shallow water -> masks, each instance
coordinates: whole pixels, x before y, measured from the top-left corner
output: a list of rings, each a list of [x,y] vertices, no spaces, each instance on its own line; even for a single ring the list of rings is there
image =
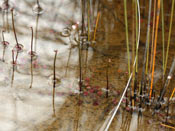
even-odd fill
[[[125,33],[123,3],[121,0],[102,0],[99,7],[101,14],[98,28],[96,36],[96,44],[90,45],[87,49],[85,45],[81,52],[82,59],[83,85],[82,89],[83,93],[79,94],[79,61],[78,46],[72,38],[76,30],[71,31],[70,38],[62,36],[60,32],[78,22],[81,23],[81,3],[77,1],[66,0],[62,1],[46,0],[40,2],[44,10],[43,14],[39,16],[35,15],[32,9],[35,5],[34,1],[25,0],[11,1],[15,7],[15,25],[17,34],[18,42],[24,45],[24,51],[18,56],[16,69],[13,73],[12,66],[12,55],[11,51],[16,44],[12,29],[11,18],[11,14],[8,14],[9,20],[9,25],[10,29],[4,33],[5,38],[10,44],[5,53],[5,62],[0,62],[0,112],[0,130],[3,131],[45,131],[72,131],[76,130],[83,131],[87,131],[98,130],[103,131],[114,108],[117,104],[120,98],[122,92],[126,85],[128,79],[127,54],[125,38]],[[165,121],[165,113],[163,110],[152,117],[153,107],[143,107],[146,109],[140,116],[136,110],[132,113],[125,110],[125,103],[123,102],[109,130],[111,131],[118,130],[142,131],[153,130],[171,130],[161,126],[161,122]],[[141,11],[142,15],[140,47],[139,54],[139,70],[138,79],[141,80],[142,62],[146,36],[147,15],[148,5],[141,2]],[[162,55],[161,30],[160,28],[158,40],[155,75],[155,82],[156,94],[160,93],[162,74]],[[31,84],[31,68],[29,50],[30,52],[31,34],[30,26],[34,28],[34,48],[38,55],[37,59],[34,63],[33,70],[33,81],[32,88],[29,88]],[[54,50],[58,50],[58,54],[56,64],[56,75],[60,82],[56,83],[55,100],[55,107],[52,103],[52,95],[53,85],[52,80],[53,74]],[[173,26],[169,57],[168,62],[168,72],[175,54],[175,47],[173,43],[175,42],[175,27]],[[129,30],[130,54],[132,54],[132,19],[131,2],[128,2],[128,16]],[[167,43],[169,20],[168,2],[165,6],[166,25],[165,42]],[[168,122],[175,124],[174,100],[170,105],[170,113],[171,117]],[[106,99],[106,72],[108,68],[109,78],[109,97]],[[96,8],[92,14],[91,34],[93,38],[94,24],[97,13]],[[174,87],[175,79],[172,80],[168,88],[167,97]],[[3,28],[3,22],[0,18],[0,24],[2,30]],[[97,2],[93,2],[94,8],[97,6]],[[145,17],[142,16],[145,8]],[[4,50],[1,45],[0,50]],[[110,58],[111,62],[107,64]]]

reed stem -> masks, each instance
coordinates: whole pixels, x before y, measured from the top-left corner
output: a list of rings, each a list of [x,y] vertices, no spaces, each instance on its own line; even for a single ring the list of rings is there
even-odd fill
[[[161,123],[162,126],[172,129],[175,129],[175,127],[165,124]]]
[[[169,111],[169,102],[170,102],[168,98],[167,108],[166,117],[166,123],[168,121]]]
[[[16,65],[14,58],[14,50],[12,50],[12,66],[13,66],[12,70],[13,68],[12,73],[11,86],[12,87],[13,87],[14,75],[15,67],[15,63]]]
[[[93,41],[97,40],[96,39],[96,33],[98,26],[99,19],[100,15],[100,12],[98,12],[97,16],[95,29],[94,32],[94,36]]]
[[[153,58],[154,44],[155,34],[155,30],[156,16],[156,10],[157,6],[156,8],[157,2],[157,0],[154,0],[154,10],[153,21],[152,34],[152,40],[151,53],[150,67],[149,73],[151,74],[152,66],[153,62]]]
[[[127,12],[127,2],[128,1],[124,0],[124,8],[125,20],[125,24],[126,38],[127,49],[128,59],[128,73],[130,77],[130,72],[131,74],[130,69],[130,58],[129,45],[128,31],[128,25]]]
[[[135,16],[136,20],[136,46],[137,47],[139,43],[138,44],[137,38],[138,40],[138,10],[136,7],[135,14],[136,18]],[[136,47],[136,68],[137,69],[135,70],[137,74],[138,70],[138,49]],[[137,7],[137,5],[135,6]],[[136,4],[137,4],[137,3],[136,2]],[[137,79],[137,78],[136,77],[136,79]]]
[[[85,0],[81,0],[82,2],[82,30],[81,28],[82,32],[80,33],[84,34],[84,28],[85,24],[84,20],[85,14],[84,15],[85,11]]]
[[[8,10],[6,13],[6,22],[7,30],[9,33],[9,27],[8,14]]]
[[[53,84],[53,88],[57,87],[56,86],[56,62],[57,52],[59,51],[55,50],[55,51],[54,64],[53,62],[54,66],[53,69],[54,67],[53,74],[53,80],[54,80]]]
[[[59,51],[55,50],[55,54],[53,66],[53,96],[52,94],[53,98],[52,100],[53,110],[54,115],[53,113],[54,118],[55,116],[55,95],[56,81],[56,62],[57,52]]]
[[[149,98],[151,99],[153,85],[154,75],[155,64],[156,50],[157,42],[158,28],[159,24],[160,10],[160,0],[158,0],[158,7],[157,12],[156,25],[155,35],[154,44],[154,50],[153,61],[152,72],[151,85],[150,93]]]
[[[168,77],[163,88],[161,92],[160,98],[158,99],[162,100],[165,94],[167,88],[173,75],[173,73],[175,69],[175,58],[172,64],[171,68],[169,72]],[[171,97],[170,96],[170,98],[171,98]]]
[[[79,46],[78,50],[79,48],[79,90],[81,93],[82,89],[82,56],[80,55],[82,55],[81,51],[81,47],[82,43],[79,42],[78,44]],[[80,44],[81,44],[81,45],[80,46]]]
[[[72,47],[69,52],[69,54],[66,66],[65,77],[67,77],[67,73],[69,62],[71,57]]]
[[[6,61],[4,59],[5,52],[5,49],[6,45],[3,45],[3,52],[2,61]],[[4,44],[5,44],[4,33],[4,29],[2,32],[2,36]]]
[[[90,41],[90,0],[88,0],[88,41]]]
[[[33,28],[31,26],[31,31],[32,35],[31,40],[31,54],[33,51]]]
[[[15,57],[15,61],[17,64],[17,60],[19,52],[17,50],[16,59]]]
[[[151,15],[152,0],[149,0],[149,10],[148,14],[149,12],[148,16],[148,20],[147,31],[146,42],[144,56],[143,67],[142,71],[142,75],[141,88],[144,86],[145,82],[145,76],[146,62],[148,62],[147,59],[147,55],[149,51],[148,49],[149,45],[150,30]],[[144,90],[145,92],[145,89]]]
[[[39,1],[40,0],[37,0],[37,5],[40,6]]]
[[[38,33],[38,28],[39,18],[39,14],[37,14],[36,22],[35,31],[35,47],[34,49],[35,53],[37,49],[37,45]]]
[[[12,18],[12,22],[14,34],[17,46],[18,48],[19,46],[17,38],[16,33],[14,22],[14,20],[13,9],[11,10]]]
[[[30,88],[32,88],[33,80],[33,28],[31,27],[32,36],[31,39],[31,55],[30,53],[31,57],[31,81]]]
[[[132,17],[132,66],[134,64],[135,52],[135,16],[134,14]],[[132,82],[133,80],[132,87],[131,96],[132,98],[131,97],[132,102],[132,106],[136,105],[135,104],[134,94],[135,86],[134,87],[135,84],[135,67],[132,72],[134,72],[133,75],[133,77]],[[136,0],[132,0],[132,9],[133,15],[135,11],[135,4],[136,6],[135,1]]]
[[[164,72],[165,65],[165,37],[164,24],[164,2],[165,1],[161,0],[161,11],[162,25],[162,42],[163,52],[162,50],[163,54],[163,71]],[[163,75],[165,74],[163,73]],[[163,77],[163,78],[164,78],[165,77]]]
[[[146,65],[146,72],[145,70],[146,77],[148,74],[148,70],[149,58],[150,53],[149,49],[150,45],[150,35],[149,33],[148,45],[147,52]]]
[[[12,50],[12,62],[13,66],[15,62],[14,59],[14,50]]]
[[[5,17],[4,19],[5,15],[5,11],[3,9],[2,11],[2,24],[3,22],[2,26],[4,30],[6,29],[5,26]]]
[[[165,63],[164,72],[164,76],[166,72],[168,58],[169,50],[170,43],[171,37],[172,28],[173,18],[174,8],[175,0],[172,0],[172,7],[171,12],[170,25],[169,30],[168,41],[166,55]]]
[[[109,64],[111,63],[111,59],[108,59],[106,71],[106,85],[107,83],[106,92],[106,98],[108,98],[109,94]]]
[[[85,76],[87,71],[88,65],[88,46],[86,50],[85,63],[85,72],[84,70],[85,74],[84,72]]]
[[[170,99],[171,101],[175,93],[175,88],[174,88],[170,97]]]
[[[51,93],[53,94],[52,97],[53,95],[52,100],[53,114],[53,118],[54,117],[56,116],[55,109],[55,88],[53,88],[53,92]]]

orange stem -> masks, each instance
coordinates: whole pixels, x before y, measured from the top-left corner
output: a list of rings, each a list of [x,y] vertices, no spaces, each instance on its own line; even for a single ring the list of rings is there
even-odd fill
[[[100,12],[98,12],[96,23],[95,29],[94,32],[94,40],[93,38],[94,42],[96,38],[96,33],[98,25],[100,14]]]
[[[151,99],[153,84],[154,76],[155,62],[156,51],[157,41],[158,29],[160,14],[160,0],[158,0],[158,5],[157,16],[156,20],[157,18],[156,23],[156,29],[155,33],[154,46],[154,52],[153,61],[152,72],[151,85],[150,93],[149,98]]]
[[[152,41],[151,54],[150,67],[149,73],[150,72],[151,72],[152,65],[153,53],[154,46],[152,45],[154,45],[154,41],[155,29],[156,15],[156,1],[158,0],[154,0],[154,9],[153,22],[152,35]]]
[[[170,97],[170,101],[171,100],[175,93],[175,88],[174,88],[172,93]]]

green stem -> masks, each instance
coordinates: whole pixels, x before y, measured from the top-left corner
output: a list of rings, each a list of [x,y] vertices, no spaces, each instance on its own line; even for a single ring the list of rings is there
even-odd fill
[[[162,24],[162,40],[163,54],[163,73],[165,69],[165,40],[164,27],[164,7],[163,0],[161,0],[161,6],[162,4],[161,8],[161,12]]]
[[[145,68],[147,63],[145,62],[149,62],[147,60],[147,55],[149,51],[148,49],[150,36],[150,26],[151,18],[151,14],[152,0],[149,0],[149,11],[148,20],[147,31],[146,42],[144,56],[143,65],[142,76],[141,85],[141,89],[145,84]]]
[[[170,42],[171,38],[172,26],[173,18],[174,6],[175,0],[172,0],[172,8],[171,13],[170,24],[169,31],[168,42],[167,49],[165,63],[164,74],[165,76],[166,71],[168,58],[169,50]]]
[[[125,20],[125,24],[126,38],[127,49],[128,59],[128,71],[130,77],[130,58],[129,45],[128,32],[128,26],[127,13],[127,4],[126,0],[124,0],[124,8]]]
[[[150,37],[150,32],[148,38],[148,43],[147,54],[146,67],[145,75],[146,74],[147,76],[148,72],[148,68],[149,58],[149,49]]]
[[[88,2],[88,41],[90,41],[90,0]]]
[[[136,10],[135,14],[136,12],[136,46],[137,47],[139,43],[137,43],[138,35],[138,9],[136,8],[135,12]],[[138,49],[136,47],[136,60],[137,60],[136,63],[136,74],[138,71]],[[136,2],[136,6],[137,8],[137,4]]]

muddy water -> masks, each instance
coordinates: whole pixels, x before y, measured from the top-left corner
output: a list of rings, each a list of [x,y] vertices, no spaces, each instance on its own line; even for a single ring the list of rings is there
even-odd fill
[[[68,0],[59,2],[50,0],[40,1],[44,10],[43,14],[37,17],[32,10],[35,1],[20,0],[12,2],[16,9],[15,22],[17,32],[18,42],[24,45],[24,51],[20,53],[17,62],[17,69],[13,72],[11,63],[12,59],[11,51],[15,45],[15,40],[11,24],[11,16],[9,13],[9,32],[4,33],[5,38],[10,44],[5,53],[5,62],[0,62],[1,77],[0,80],[0,100],[1,106],[0,130],[5,131],[36,131],[75,131],[73,130],[86,131],[103,130],[112,110],[117,104],[128,79],[127,64],[127,54],[126,49],[123,2],[119,0],[104,0],[99,2],[99,10],[101,13],[99,24],[96,36],[96,44],[90,45],[88,48],[84,47],[81,52],[82,60],[82,71],[83,85],[82,87],[83,93],[79,94],[79,64],[78,45],[73,41],[67,37],[60,35],[64,28],[71,27],[71,25],[81,21],[81,2]],[[109,130],[113,131],[116,130],[129,131],[141,130],[145,131],[150,130],[170,130],[166,128],[159,125],[166,120],[164,118],[165,112],[163,111],[159,114],[152,116],[152,107],[146,109],[141,116],[137,111],[131,112],[125,110],[125,103],[123,102],[120,109],[115,118]],[[148,3],[141,2],[141,11],[142,15],[140,48],[139,55],[139,80],[141,80],[142,62],[146,36],[147,15]],[[158,95],[161,87],[162,61],[161,26],[160,27],[157,51],[155,77],[156,81],[155,86]],[[38,56],[33,66],[33,81],[32,88],[29,89],[31,82],[31,70],[30,57],[28,53],[30,49],[31,33],[30,29],[31,25],[34,29],[34,42]],[[61,81],[57,83],[55,95],[55,106],[52,105],[52,94],[53,84],[52,82],[53,72],[54,50],[58,50],[58,55],[56,63],[56,77]],[[132,54],[132,17],[131,2],[128,2],[128,9],[129,36],[130,46],[130,54]],[[170,68],[173,57],[175,54],[175,47],[173,43],[175,42],[175,30],[172,30],[172,36],[170,48],[170,52],[168,62],[168,69]],[[167,2],[165,5],[165,16],[166,24],[165,41],[167,44],[169,16],[170,12],[168,9],[169,6]],[[174,105],[172,101],[170,105],[170,110],[171,118],[167,121],[175,124],[174,113]],[[93,39],[94,22],[97,14],[96,9],[94,9],[93,17],[91,23],[91,39]],[[109,97],[106,99],[106,91],[107,83],[106,81],[107,71],[109,76]],[[168,88],[167,97],[173,89],[175,82],[173,78]],[[1,30],[3,27],[3,22],[1,18]],[[93,7],[98,7],[95,1]],[[4,49],[1,47],[1,51]]]

